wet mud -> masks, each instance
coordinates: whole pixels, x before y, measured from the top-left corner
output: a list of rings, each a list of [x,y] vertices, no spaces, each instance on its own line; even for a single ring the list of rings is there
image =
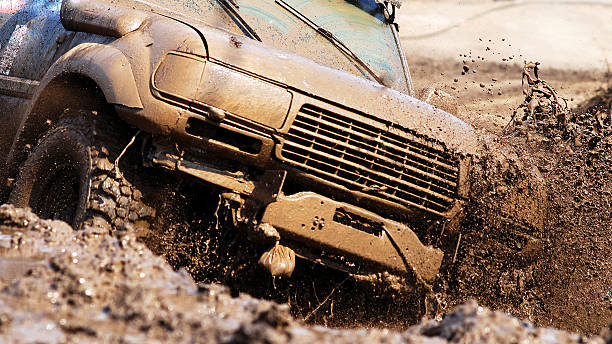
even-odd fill
[[[537,326],[551,326],[587,335],[597,334],[612,321],[612,170],[611,122],[602,112],[609,114],[611,91],[601,88],[579,103],[572,102],[565,117],[549,114],[550,106],[543,101],[535,121],[522,112],[516,117],[521,119],[510,126],[513,110],[505,112],[501,125],[480,129],[480,138],[487,152],[474,162],[471,178],[474,198],[466,204],[466,216],[458,231],[433,234],[425,240],[443,247],[447,255],[442,270],[432,290],[426,290],[410,281],[401,281],[401,289],[385,275],[377,276],[366,281],[299,260],[292,278],[271,278],[255,263],[262,253],[257,247],[241,239],[240,234],[220,226],[218,220],[222,215],[213,191],[186,185],[175,193],[185,198],[169,214],[181,214],[179,222],[145,240],[154,252],[164,257],[175,269],[184,268],[199,282],[223,283],[234,296],[244,292],[256,297],[289,305],[292,316],[309,324],[344,328],[371,327],[405,329],[426,317],[439,319],[456,306],[474,299],[482,305],[534,322]],[[517,98],[515,109],[525,97],[518,85],[510,94]],[[560,71],[553,71],[550,86],[555,87]],[[559,97],[569,98],[573,95],[562,89],[556,91]],[[526,219],[524,223],[508,221],[512,217]],[[518,111],[530,110],[526,105]]]
[[[490,54],[497,54],[495,47],[488,49],[461,52],[462,62],[425,59],[411,61],[416,89],[432,86],[449,93],[458,103],[457,116],[477,127],[491,154],[480,162],[472,175],[479,195],[469,204],[456,263],[448,266],[444,272],[449,304],[461,303],[470,298],[478,300],[481,304],[533,321],[540,326],[553,326],[583,333],[596,333],[612,319],[611,288],[612,241],[611,184],[612,158],[610,112],[611,91],[609,74],[586,71],[562,70],[540,65],[540,76],[546,85],[540,83],[541,89],[553,88],[555,92],[535,92],[551,96],[530,105],[522,86],[528,83],[521,80],[522,55],[503,61],[491,61]],[[548,206],[541,230],[520,226],[508,226],[503,219],[508,216],[504,206],[508,190],[527,168],[540,174]],[[495,163],[497,154],[512,156],[511,161],[523,161],[515,166],[500,166]],[[559,97],[558,114],[553,116],[551,100]],[[492,171],[500,169],[507,172],[497,176]],[[533,109],[536,120],[530,113]]]
[[[290,342],[303,343],[455,343],[464,342],[603,343],[612,341],[609,331],[590,338],[558,330],[541,328],[499,312],[494,312],[470,302],[457,308],[440,322],[426,321],[401,332],[375,329],[342,330],[306,325],[289,315],[289,306],[253,298],[245,294],[233,295],[228,288],[215,284],[197,284],[185,270],[175,271],[164,259],[155,255],[128,230],[112,235],[90,227],[75,231],[63,222],[41,220],[29,211],[6,205],[0,207],[0,261],[3,268],[0,277],[0,341],[7,343],[51,343],[96,342],[131,343],[159,342],[280,343]]]
[[[612,206],[612,126],[609,119],[611,90],[599,89],[592,98],[571,109],[553,114],[553,107],[544,106],[536,108],[537,116],[526,115],[519,123],[512,124],[506,135],[491,142],[492,152],[509,154],[507,148],[511,148],[522,162],[522,168],[509,168],[495,179],[487,173],[500,166],[483,164],[475,176],[480,182],[478,195],[467,211],[465,246],[460,250],[458,264],[449,270],[450,297],[458,302],[471,297],[490,307],[508,312],[524,319],[529,319],[542,326],[553,326],[583,333],[595,333],[612,319]],[[542,187],[547,193],[547,209],[540,231],[528,226],[509,226],[503,221],[508,209],[503,209],[509,186],[514,184],[518,173],[525,173],[529,169],[535,169],[541,176]],[[511,209],[516,212],[522,209]]]

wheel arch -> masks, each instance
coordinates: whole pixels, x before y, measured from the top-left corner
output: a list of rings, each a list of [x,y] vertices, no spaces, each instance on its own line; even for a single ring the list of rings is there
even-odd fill
[[[118,105],[129,108],[139,109],[143,108],[129,60],[119,49],[106,45],[94,43],[85,43],[77,46],[64,55],[53,64],[43,78],[34,96],[26,115],[22,121],[6,160],[5,167],[0,173],[0,200],[6,200],[10,191],[10,179],[15,177],[18,172],[20,166],[29,154],[29,147],[33,146],[49,127],[59,119],[67,108],[73,108],[114,112],[113,105]]]

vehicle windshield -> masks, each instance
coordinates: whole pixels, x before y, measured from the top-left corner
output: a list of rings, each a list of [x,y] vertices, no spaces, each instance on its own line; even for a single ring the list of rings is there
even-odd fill
[[[328,31],[353,52],[377,74],[386,86],[408,94],[409,88],[400,53],[391,26],[386,22],[381,5],[372,0],[236,0],[239,7],[239,12],[264,41],[309,58],[317,62],[337,69],[344,70],[371,80],[376,80],[366,70],[336,47],[320,33],[308,25],[301,19],[282,5],[283,2],[321,28]]]
[[[311,59],[323,65],[348,72],[378,82],[403,93],[410,94],[410,83],[407,68],[402,62],[402,55],[391,25],[385,19],[383,7],[374,0],[144,0],[189,15],[194,16],[208,24],[258,39],[267,44]],[[340,44],[325,36],[326,32],[330,33]],[[343,44],[350,53],[338,46]],[[357,57],[350,57],[353,52]]]

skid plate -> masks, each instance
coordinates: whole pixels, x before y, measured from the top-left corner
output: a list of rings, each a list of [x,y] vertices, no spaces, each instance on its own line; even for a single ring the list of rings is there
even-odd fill
[[[387,270],[406,275],[411,270],[426,281],[434,280],[442,263],[443,254],[441,250],[423,245],[414,232],[408,226],[381,217],[375,214],[349,204],[334,201],[314,193],[305,192],[289,196],[281,196],[266,207],[261,221],[270,224],[280,232],[281,238],[296,242],[312,249],[366,265],[378,267],[382,271]],[[299,253],[299,248],[295,250]]]

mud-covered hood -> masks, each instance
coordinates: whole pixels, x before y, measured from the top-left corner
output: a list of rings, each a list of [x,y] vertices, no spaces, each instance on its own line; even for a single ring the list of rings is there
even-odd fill
[[[205,26],[197,27],[205,38],[210,58],[260,76],[316,98],[330,101],[339,105],[375,116],[383,120],[389,121],[438,141],[451,150],[463,154],[474,154],[478,148],[475,132],[471,126],[452,115],[414,98],[367,80],[317,64],[308,59],[285,52],[246,38],[236,36]]]
[[[348,73],[323,66],[307,58],[295,55],[248,38],[215,28],[203,23],[196,18],[186,17],[166,9],[154,6],[149,13],[155,13],[172,18],[190,26],[199,32],[204,40],[206,51],[201,51],[201,46],[179,47],[187,52],[202,55],[250,74],[299,92],[326,101],[391,122],[437,141],[450,150],[462,154],[474,154],[479,151],[474,128],[454,116],[412,97]],[[138,25],[127,25],[133,23],[132,16],[110,15],[108,21],[102,21],[103,27],[116,28],[112,32],[118,35],[122,32],[135,29]],[[71,8],[83,7],[81,1],[71,1]],[[84,22],[88,24],[99,22],[90,18]],[[137,1],[138,6],[148,4]]]

